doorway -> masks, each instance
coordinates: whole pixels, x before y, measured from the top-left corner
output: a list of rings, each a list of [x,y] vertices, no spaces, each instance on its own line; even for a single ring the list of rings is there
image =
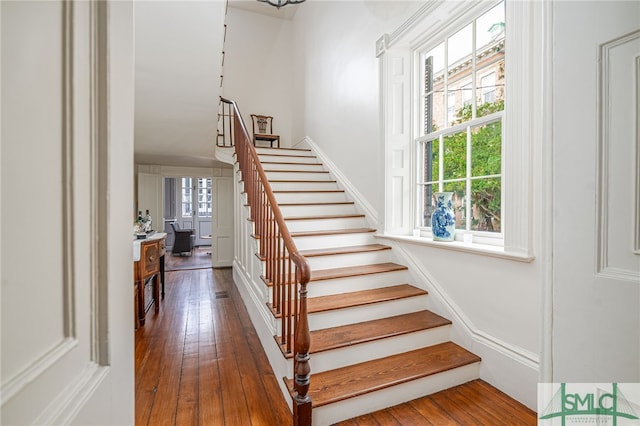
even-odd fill
[[[184,229],[194,229],[196,238],[195,243],[198,246],[211,244],[212,224],[212,177],[184,176],[180,177],[164,177],[165,198],[164,215],[165,221],[176,221]]]

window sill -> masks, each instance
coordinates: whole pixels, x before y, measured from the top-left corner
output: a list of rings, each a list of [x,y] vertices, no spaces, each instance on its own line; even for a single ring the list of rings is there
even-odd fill
[[[534,260],[535,256],[525,253],[506,251],[503,247],[474,243],[466,243],[458,241],[446,242],[434,241],[432,238],[384,234],[376,234],[376,237],[396,241],[439,248],[480,255],[494,257],[528,263]]]

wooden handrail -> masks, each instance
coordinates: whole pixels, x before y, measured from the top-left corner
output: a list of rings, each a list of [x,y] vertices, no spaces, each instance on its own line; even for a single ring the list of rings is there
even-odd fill
[[[223,110],[223,118],[233,115],[233,130],[231,143],[234,147],[250,209],[250,217],[254,224],[254,234],[259,241],[260,256],[264,259],[265,269],[263,275],[265,280],[271,287],[271,309],[280,316],[281,335],[279,343],[285,353],[294,353],[293,426],[311,426],[311,400],[308,394],[310,382],[310,367],[309,360],[310,336],[307,309],[307,285],[310,279],[310,269],[307,259],[299,253],[287,227],[267,177],[235,101],[221,98],[222,105],[228,105],[228,111]]]

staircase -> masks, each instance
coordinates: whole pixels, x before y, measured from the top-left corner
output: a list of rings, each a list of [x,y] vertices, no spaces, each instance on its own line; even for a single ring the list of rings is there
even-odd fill
[[[368,226],[366,218],[309,150],[257,148],[260,159],[295,244],[308,261],[312,271],[308,289],[308,307],[311,336],[311,385],[309,391],[313,408],[313,424],[326,425],[407,401],[478,378],[480,358],[448,340],[452,322],[426,309],[428,293],[412,285],[407,267],[395,261],[391,247],[377,243],[373,229]],[[293,354],[283,352],[291,364],[288,371],[293,371]],[[287,389],[293,389],[292,378],[286,378]]]

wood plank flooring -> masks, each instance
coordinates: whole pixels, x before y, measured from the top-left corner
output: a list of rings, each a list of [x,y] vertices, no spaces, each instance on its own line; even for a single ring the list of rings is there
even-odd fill
[[[146,324],[135,332],[135,357],[136,425],[291,425],[291,415],[278,386],[278,379],[273,374],[238,292],[233,283],[231,269],[202,269],[166,272],[166,296],[157,315],[151,310],[147,313]],[[479,380],[404,404],[340,423],[341,425],[536,425],[535,413],[484,382]]]
[[[232,281],[230,269],[205,269],[166,272],[166,295],[158,315],[151,310],[147,313],[146,324],[135,332],[136,410],[136,425],[285,425],[291,423],[291,415],[246,311]]]

